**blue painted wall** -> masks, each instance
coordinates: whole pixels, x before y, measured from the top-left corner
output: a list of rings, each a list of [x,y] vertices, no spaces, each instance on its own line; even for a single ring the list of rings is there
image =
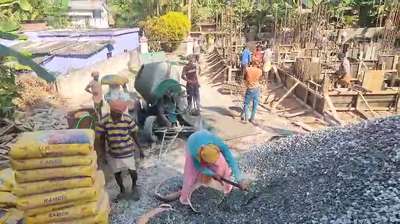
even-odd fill
[[[55,32],[32,32],[26,33],[30,41],[101,41],[105,40],[109,41],[113,41],[112,45],[113,45],[112,55],[115,56],[124,53],[124,50],[131,51],[137,49],[139,46],[139,37],[138,33],[139,29],[128,29],[126,30],[118,30],[118,32],[112,31],[94,31],[91,35],[86,35],[83,31],[75,35],[72,33],[68,36],[59,36],[55,35]],[[70,71],[83,68],[107,59],[108,48],[105,48],[100,51],[86,58],[70,56],[66,57],[56,55],[47,61],[43,62],[43,66],[50,71],[60,75],[66,74]]]

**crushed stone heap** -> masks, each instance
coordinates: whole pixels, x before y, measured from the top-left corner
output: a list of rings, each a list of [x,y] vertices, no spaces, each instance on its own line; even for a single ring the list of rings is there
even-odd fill
[[[242,169],[253,174],[256,178],[249,192],[245,193],[234,191],[214,210],[210,210],[207,214],[197,214],[175,202],[173,206],[175,210],[154,218],[150,223],[276,223],[400,223],[400,116],[377,120],[363,122],[356,125],[337,128],[330,128],[324,131],[301,136],[295,136],[259,146],[254,150],[245,155],[241,160]],[[203,199],[206,207],[207,200]]]

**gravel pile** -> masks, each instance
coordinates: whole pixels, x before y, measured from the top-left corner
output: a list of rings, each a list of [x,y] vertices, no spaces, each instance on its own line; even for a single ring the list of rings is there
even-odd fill
[[[193,192],[190,199],[192,206],[193,209],[198,212],[203,213],[208,213],[209,210],[214,210],[218,209],[218,206],[224,198],[224,193],[218,190],[212,188],[206,187],[200,187]],[[207,203],[203,203],[206,199]]]
[[[177,203],[173,204],[175,211],[168,214],[168,219],[151,220],[154,224],[167,223],[298,223],[400,223],[400,116],[365,122],[359,124],[342,128],[331,128],[327,130],[302,136],[294,136],[260,146],[243,157],[241,161],[244,170],[252,173],[256,178],[248,193],[234,191],[215,209],[211,209],[206,213],[196,214],[186,207],[182,206]],[[205,197],[204,204],[208,203]]]
[[[38,108],[34,109],[29,113],[17,112],[15,120],[16,125],[20,126],[24,129],[32,131],[49,130],[57,130],[68,129],[67,114],[63,110],[54,108],[49,106],[43,106],[43,108]]]
[[[151,209],[159,206],[161,202],[155,198],[155,191],[157,186],[168,177],[176,177],[179,173],[172,169],[162,165],[163,166],[153,166],[145,169],[141,168],[138,169],[138,187],[140,194],[140,201],[128,200],[121,200],[118,202],[111,202],[111,206],[110,223],[115,224],[129,224],[136,223],[137,219]],[[106,186],[107,191],[111,199],[115,199],[119,192],[119,188],[112,174]],[[130,189],[131,185],[131,180],[129,174],[123,172],[124,184],[126,189]]]

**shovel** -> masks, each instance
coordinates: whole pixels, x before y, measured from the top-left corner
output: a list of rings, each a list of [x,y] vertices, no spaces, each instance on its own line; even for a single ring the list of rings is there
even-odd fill
[[[243,191],[247,191],[247,189],[244,189],[241,185],[237,183],[224,178],[225,177],[220,177],[220,180],[233,186],[238,188]],[[218,181],[217,179],[213,177],[213,179],[217,180]]]

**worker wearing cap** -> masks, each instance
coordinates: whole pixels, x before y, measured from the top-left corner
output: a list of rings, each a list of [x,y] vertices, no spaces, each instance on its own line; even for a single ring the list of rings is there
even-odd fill
[[[86,86],[85,91],[93,95],[92,96],[95,111],[97,114],[99,119],[102,115],[102,111],[101,111],[103,103],[102,96],[102,89],[101,85],[99,81],[99,72],[97,71],[93,71],[91,74],[93,80]]]
[[[212,178],[213,178],[220,182],[226,194],[232,190],[232,185],[226,184],[221,181],[221,177],[230,180],[233,174],[235,181],[239,182],[243,189],[247,188],[242,180],[240,171],[237,163],[227,145],[218,137],[210,132],[203,130],[194,133],[188,138],[185,156],[184,178],[180,198],[180,202],[183,204],[189,204],[190,195],[195,189],[201,185],[206,185],[210,183]]]
[[[116,181],[120,189],[120,193],[117,197],[118,200],[126,193],[121,173],[123,170],[128,170],[132,180],[132,188],[133,198],[136,200],[140,199],[136,188],[137,174],[134,155],[135,149],[138,149],[141,157],[144,157],[143,153],[138,142],[137,134],[138,128],[133,119],[128,115],[124,113],[128,107],[128,102],[121,100],[112,100],[110,103],[110,114],[107,114],[98,124],[96,128],[96,133],[102,143],[103,149],[107,141],[108,149],[106,156],[107,160],[115,176]]]

